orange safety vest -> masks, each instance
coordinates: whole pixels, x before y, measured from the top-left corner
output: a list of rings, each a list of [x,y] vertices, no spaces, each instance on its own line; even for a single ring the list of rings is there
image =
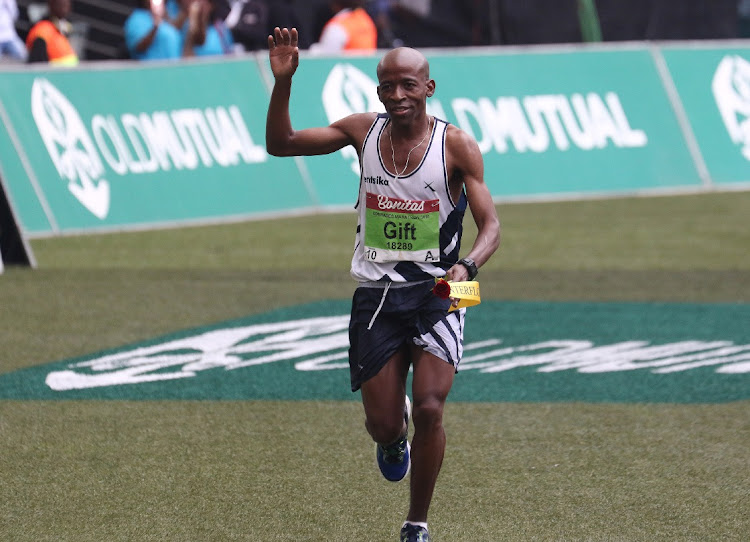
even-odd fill
[[[32,45],[36,39],[41,39],[45,41],[49,60],[51,64],[72,66],[78,64],[78,57],[66,36],[60,32],[54,23],[48,20],[41,20],[32,27],[27,37],[26,42],[27,49],[31,50]]]
[[[369,14],[362,8],[357,8],[352,10],[347,10],[340,12],[333,17],[326,25],[336,24],[344,28],[348,36],[348,38],[343,50],[375,50],[377,47],[377,29],[375,24]]]

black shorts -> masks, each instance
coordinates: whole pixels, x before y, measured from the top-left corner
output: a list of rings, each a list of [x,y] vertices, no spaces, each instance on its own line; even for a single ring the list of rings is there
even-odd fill
[[[359,286],[354,293],[349,328],[349,360],[352,391],[357,391],[363,382],[376,375],[389,359],[404,345],[414,344],[452,364],[457,372],[463,349],[463,330],[465,309],[448,312],[450,301],[439,298],[432,293],[433,280],[414,283],[392,283],[387,291],[378,283]]]

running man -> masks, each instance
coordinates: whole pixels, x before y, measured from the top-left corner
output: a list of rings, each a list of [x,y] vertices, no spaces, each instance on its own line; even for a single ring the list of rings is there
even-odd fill
[[[474,280],[479,269],[499,247],[500,231],[498,216],[484,177],[484,164],[478,145],[466,132],[426,114],[426,100],[435,93],[436,83],[430,78],[428,61],[420,52],[409,48],[394,49],[385,54],[377,66],[378,95],[387,113],[355,113],[325,127],[293,130],[289,110],[292,79],[299,63],[298,30],[276,28],[268,39],[270,62],[275,81],[269,105],[266,129],[267,151],[274,156],[318,155],[332,153],[351,144],[358,152],[361,170],[356,236],[350,274],[358,283],[352,303],[349,359],[352,391],[361,390],[366,429],[375,442],[377,462],[385,479],[400,482],[411,469],[409,509],[399,537],[402,542],[428,542],[427,515],[445,451],[445,435],[442,423],[444,406],[462,355],[465,309],[448,310],[458,300],[442,299],[431,293],[438,276],[450,281]],[[460,259],[463,214],[468,206],[479,232],[469,252]],[[406,386],[409,367],[413,366],[412,401],[407,397]],[[409,416],[415,425],[412,442],[407,441]]]

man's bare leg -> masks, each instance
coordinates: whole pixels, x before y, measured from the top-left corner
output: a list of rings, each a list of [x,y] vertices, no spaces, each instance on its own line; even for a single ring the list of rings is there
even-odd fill
[[[408,349],[404,347],[391,357],[382,369],[373,377],[364,382],[361,387],[361,393],[366,419],[365,424],[368,432],[376,443],[385,446],[397,441],[405,432],[404,409],[406,390],[406,380],[409,369]]]
[[[412,347],[414,363],[414,378],[412,388],[413,397],[412,402],[413,406],[412,417],[415,429],[411,445],[412,464],[410,486],[411,499],[407,521],[416,522],[427,522],[427,516],[436,482],[442,465],[446,443],[446,439],[442,421],[445,401],[453,383],[455,371],[453,365],[417,347]]]

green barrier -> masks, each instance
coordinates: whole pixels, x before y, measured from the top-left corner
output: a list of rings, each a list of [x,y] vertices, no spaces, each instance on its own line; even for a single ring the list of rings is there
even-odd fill
[[[700,180],[649,50],[501,54],[429,54],[431,76],[437,83],[436,95],[428,101],[428,111],[468,131],[478,141],[485,160],[486,180],[493,196],[506,197],[559,194],[623,192],[700,185]],[[325,125],[351,113],[383,109],[377,98],[375,72],[378,58],[322,59],[304,56],[295,78],[291,107],[294,128]],[[337,153],[337,159],[308,158],[306,162],[323,205],[350,204],[356,196],[357,158],[353,148]]]
[[[252,57],[166,64],[90,64],[66,71],[26,67],[0,71],[0,179],[24,234],[38,235],[235,219],[319,208],[352,208],[359,180],[357,154],[352,147],[327,156],[294,159],[269,157],[263,145],[271,75],[265,52]],[[663,52],[644,46],[622,48],[502,49],[427,52],[438,91],[428,102],[428,111],[464,129],[476,139],[485,159],[486,181],[494,198],[571,197],[586,194],[620,194],[705,188],[714,180],[723,184],[747,182],[750,151],[750,48],[666,47]],[[376,68],[380,55],[320,58],[304,54],[295,79],[290,107],[295,129],[326,125],[351,113],[384,110],[377,97]]]
[[[254,61],[246,59],[211,63],[190,63],[156,66],[131,64],[118,68],[5,72],[0,79],[0,112],[5,130],[0,130],[0,161],[15,208],[26,233],[65,232],[232,218],[311,207],[315,200],[302,179],[294,161],[268,157],[264,148],[265,116],[268,94]]]
[[[718,45],[697,45],[692,47],[664,47],[662,53],[682,103],[687,113],[691,127],[711,177],[716,184],[750,183],[750,46],[729,48]]]

